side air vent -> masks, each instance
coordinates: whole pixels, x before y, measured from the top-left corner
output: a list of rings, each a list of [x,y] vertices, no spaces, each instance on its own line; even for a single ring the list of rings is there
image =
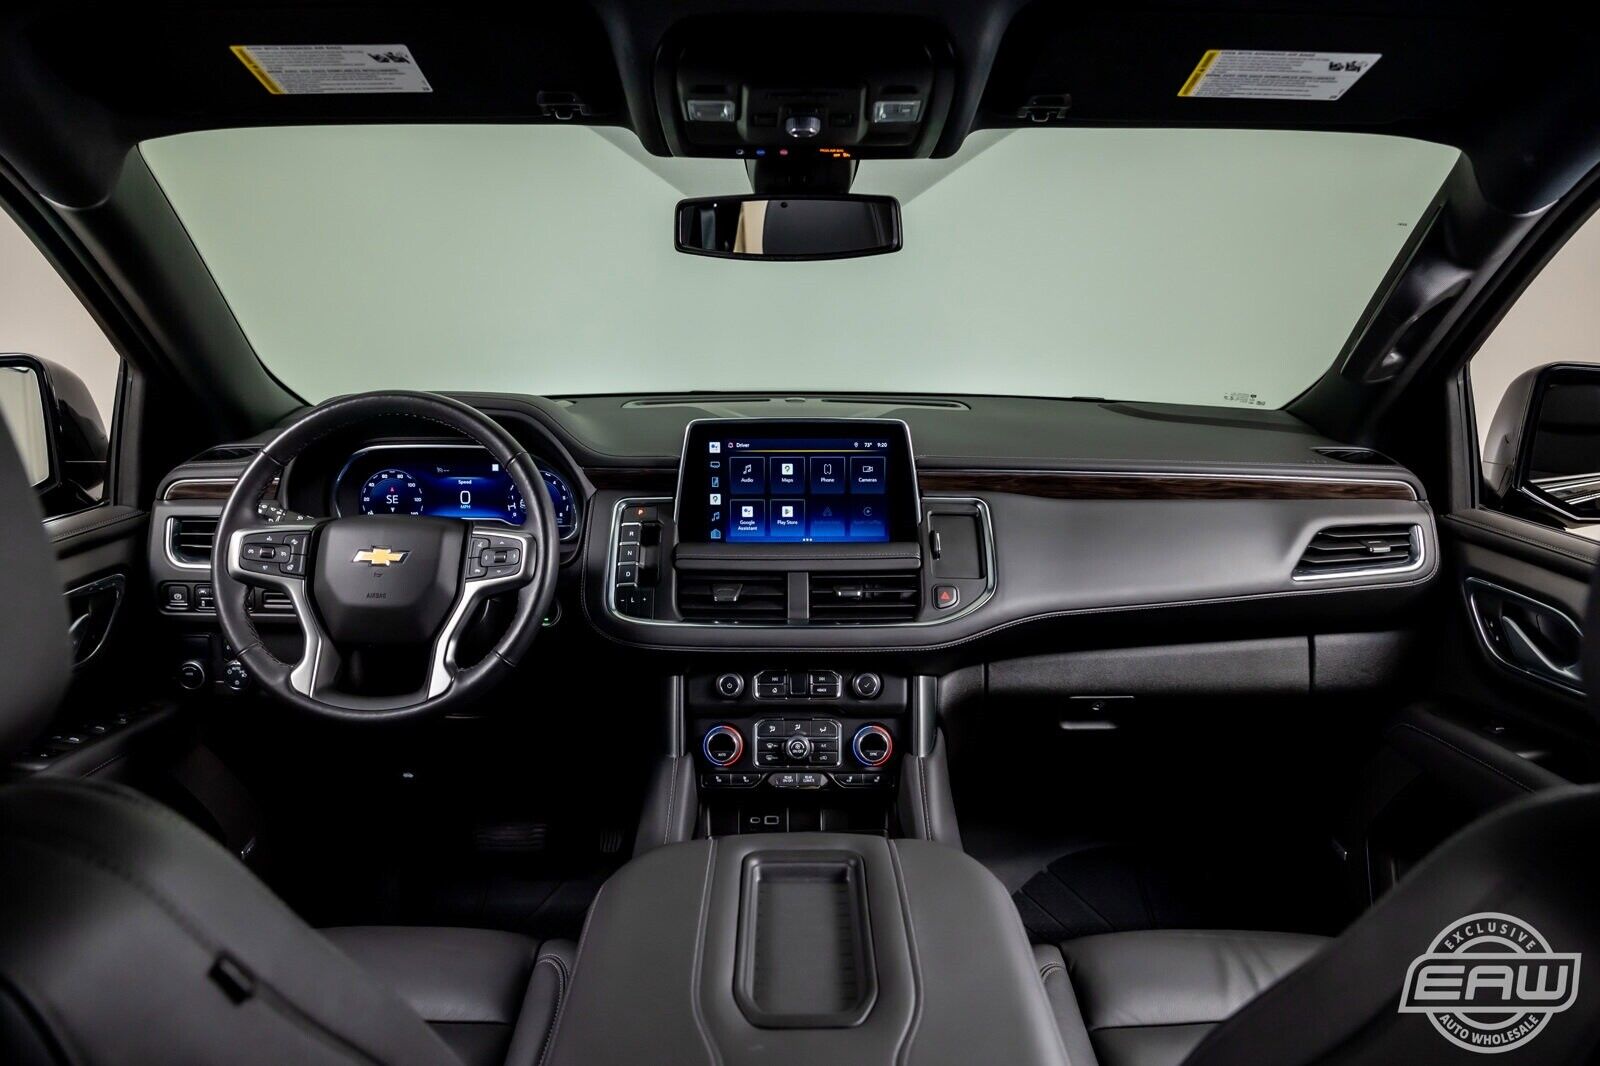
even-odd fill
[[[1336,446],[1334,447],[1318,447],[1313,449],[1317,454],[1342,462],[1360,465],[1392,465],[1392,460],[1381,453],[1371,449],[1358,447]]]
[[[192,516],[175,516],[169,519],[168,533],[169,549],[174,560],[180,564],[192,566],[206,566],[211,562],[218,523],[218,517]]]
[[[916,619],[921,599],[921,574],[915,571],[896,574],[846,574],[814,573],[809,576],[809,618],[814,623],[904,622]]]
[[[677,589],[678,612],[687,620],[717,622],[783,624],[787,616],[787,575],[782,573],[747,575],[687,575],[680,572]]]
[[[1414,568],[1421,563],[1421,536],[1418,526],[1407,524],[1331,526],[1314,535],[1293,572],[1295,580],[1311,580],[1356,575],[1398,572]]]

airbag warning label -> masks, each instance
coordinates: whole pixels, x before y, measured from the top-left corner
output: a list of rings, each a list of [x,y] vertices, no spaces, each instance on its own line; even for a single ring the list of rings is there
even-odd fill
[[[1181,97],[1330,101],[1339,99],[1382,57],[1379,53],[1331,53],[1241,50],[1210,50],[1205,53],[1177,94]]]
[[[270,94],[277,95],[315,94],[428,93],[432,90],[407,46],[396,44],[379,45],[233,45],[230,50]]]

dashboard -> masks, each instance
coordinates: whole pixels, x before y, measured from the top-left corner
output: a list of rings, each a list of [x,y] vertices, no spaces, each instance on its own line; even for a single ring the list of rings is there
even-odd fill
[[[504,395],[463,397],[502,424],[537,460],[561,530],[562,602],[572,635],[659,652],[894,652],[962,662],[991,643],[1148,640],[1156,623],[1185,633],[1272,624],[1316,625],[1335,613],[1386,618],[1422,592],[1440,562],[1433,518],[1417,478],[1379,455],[1355,454],[1279,413],[1228,413],[1026,398],[806,398],[633,395],[552,399]],[[284,507],[311,515],[415,514],[522,525],[527,507],[484,449],[465,441],[410,435],[411,425],[381,421],[319,443],[294,460],[277,492]],[[191,459],[163,479],[151,522],[152,580],[164,614],[204,627],[212,602],[206,574],[217,516],[238,472],[267,435]],[[1346,564],[1341,535],[1381,540],[1386,553]],[[256,613],[269,623],[287,607],[259,595]]]
[[[332,513],[336,516],[364,514],[400,514],[458,518],[477,521],[498,521],[518,527],[524,523],[528,505],[510,478],[483,448],[468,444],[379,444],[355,450],[333,481]],[[539,469],[553,505],[562,541],[570,541],[578,535],[580,523],[579,503],[568,480],[542,462]]]

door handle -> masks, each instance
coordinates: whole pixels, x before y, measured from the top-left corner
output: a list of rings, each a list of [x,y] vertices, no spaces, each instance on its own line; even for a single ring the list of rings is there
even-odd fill
[[[1468,606],[1481,647],[1493,661],[1512,670],[1578,694],[1585,692],[1581,666],[1582,629],[1567,612],[1533,597],[1472,576],[1464,582]]]
[[[119,572],[67,591],[66,596],[70,620],[69,631],[72,648],[74,669],[86,664],[103,646],[115,620],[126,589],[126,578]]]
[[[1500,622],[1505,634],[1508,651],[1525,669],[1545,674],[1578,687],[1582,682],[1578,661],[1564,664],[1556,662],[1516,620],[1508,615],[1502,615]]]

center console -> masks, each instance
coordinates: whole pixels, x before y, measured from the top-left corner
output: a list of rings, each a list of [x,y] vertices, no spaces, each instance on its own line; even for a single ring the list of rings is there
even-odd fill
[[[816,830],[883,833],[892,831],[892,805],[905,737],[910,688],[906,679],[857,666],[826,662],[752,669],[744,666],[685,678],[685,712],[700,791],[703,832],[708,835]]]
[[[589,916],[568,992],[546,1059],[551,1065],[619,1062],[772,1066],[791,1063],[861,1064],[1063,1066],[1068,1059],[1018,914],[1001,882],[960,850],[927,841],[822,833],[701,840],[658,848],[629,863],[605,884]]]

